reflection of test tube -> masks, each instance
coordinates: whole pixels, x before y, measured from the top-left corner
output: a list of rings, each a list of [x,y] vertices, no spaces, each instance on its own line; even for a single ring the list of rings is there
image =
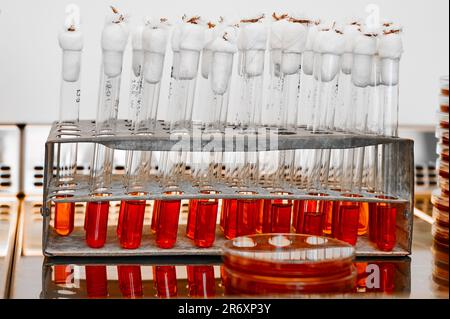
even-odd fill
[[[192,115],[195,96],[196,82],[199,67],[200,55],[204,45],[205,27],[200,24],[200,17],[194,16],[189,18],[185,16],[181,25],[175,28],[172,38],[172,48],[174,52],[171,85],[171,92],[169,98],[169,108],[170,128],[172,133],[186,133],[191,125]]]
[[[107,286],[108,282],[107,275],[107,267],[104,265],[85,265],[86,286],[87,296],[90,298],[104,298],[108,296],[108,291]]]
[[[65,30],[59,34],[59,42],[60,46],[63,51],[62,76],[60,99],[59,124],[61,131],[73,132],[79,120],[79,107],[81,91],[80,83],[81,58],[83,46],[83,37],[78,25],[73,24],[65,26]],[[77,143],[63,143],[57,145],[58,171],[57,170],[58,181],[61,186],[73,184],[76,172],[77,160]],[[55,203],[55,213],[54,228],[57,234],[61,236],[69,236],[73,230],[74,224],[74,219],[75,203]]]
[[[272,24],[270,36],[271,62],[271,70],[270,101],[268,105],[268,124],[272,124],[286,129],[293,128],[297,125],[297,113],[300,84],[301,66],[302,54],[305,48],[306,42],[307,30],[304,24],[306,20],[286,15],[277,16],[274,12],[273,17],[275,20]]]
[[[189,289],[189,297],[199,297],[206,298],[215,296],[215,285],[214,266],[208,265],[190,265],[186,266],[187,269]]]
[[[260,124],[262,95],[264,72],[265,53],[267,42],[267,28],[263,20],[265,15],[261,15],[256,17],[241,20],[238,42],[239,55],[238,70],[239,87],[241,92],[235,96],[239,96],[239,106],[241,110],[239,113],[242,114],[237,120],[242,127],[252,130],[254,130],[256,125]]]
[[[205,128],[207,132],[219,132],[223,131],[223,126],[226,119],[228,108],[230,82],[232,74],[234,55],[237,51],[236,42],[236,31],[232,26],[224,30],[222,35],[216,38],[210,47],[211,53],[211,60],[209,77],[212,93],[212,98],[211,105],[212,109],[207,113],[212,115],[210,115]]]
[[[123,54],[128,38],[128,28],[125,22],[124,16],[118,13],[117,9],[113,8],[113,15],[108,17],[102,33],[102,41],[103,59],[100,86],[99,104],[97,109],[96,130],[96,135],[110,135],[114,134],[118,112],[120,88],[120,83],[122,70]],[[93,158],[91,167],[90,186],[91,195],[95,197],[105,197],[109,195],[108,192],[111,184],[112,170],[114,151],[100,144],[95,144]],[[108,201],[101,202],[88,202],[86,209],[86,240],[88,245],[93,248],[102,248],[106,240],[109,205]]]
[[[119,286],[120,291],[125,298],[139,298],[143,296],[142,278],[141,271],[141,267],[138,265],[118,265],[117,267]]]
[[[153,266],[153,275],[155,286],[157,293],[158,298],[171,298],[177,296],[177,285],[176,270],[175,266]]]
[[[156,119],[161,81],[168,36],[166,21],[162,19],[159,24],[155,24],[149,23],[142,32],[143,52],[143,77],[142,106],[136,114],[134,129],[134,134],[139,135],[145,135],[152,134]],[[141,242],[143,221],[145,210],[145,200],[131,201],[123,202],[122,216],[119,216],[119,222],[122,221],[118,228],[118,231],[122,247],[130,249],[134,249],[139,247]],[[126,181],[127,193],[133,195],[141,195],[148,179],[150,178],[151,152],[133,151],[129,155],[127,164],[126,177]]]

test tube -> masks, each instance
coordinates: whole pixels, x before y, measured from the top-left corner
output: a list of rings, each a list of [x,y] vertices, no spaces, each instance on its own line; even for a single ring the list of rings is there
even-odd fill
[[[259,125],[261,121],[261,109],[264,72],[265,53],[267,42],[267,28],[264,22],[264,14],[246,19],[242,19],[240,23],[240,31],[238,39],[238,47],[239,53],[237,86],[240,91],[236,96],[239,100],[236,105],[241,109],[237,112],[239,115],[237,119],[231,119],[231,121],[236,120],[238,125],[247,129],[247,132],[254,132],[256,125]]]
[[[396,137],[398,136],[399,80],[399,68],[401,56],[403,52],[403,48],[401,36],[401,27],[392,24],[385,27],[383,33],[380,37],[378,47],[379,64],[380,62],[382,106],[382,120],[379,126],[383,135]],[[377,243],[378,248],[384,251],[391,251],[394,247],[396,243],[396,220],[398,212],[404,209],[402,205],[386,203],[371,203],[369,212],[370,216],[369,236],[371,240]],[[374,153],[372,157],[373,163],[372,167],[374,171],[373,177],[374,191],[380,199],[393,199],[392,194],[394,190],[389,188],[389,184],[383,181],[389,178],[393,171],[393,163],[388,160],[391,149],[394,146],[384,145],[375,147]]]
[[[155,201],[152,220],[152,228],[156,235],[156,243],[158,247],[165,249],[170,249],[174,247],[177,239],[179,219],[181,203],[181,199],[164,199]],[[168,196],[173,195],[180,195],[181,193],[178,188],[180,180],[184,173],[185,167],[185,156],[187,155],[180,151],[170,151],[168,152],[162,152],[160,164],[162,167],[162,178],[161,183],[164,189],[164,194]]]
[[[128,29],[124,16],[112,7],[113,14],[107,17],[105,26],[102,33],[102,40],[103,60],[101,73],[99,102],[95,129],[97,136],[106,136],[114,134],[118,111],[121,75],[122,71],[123,54],[128,38]],[[93,157],[91,166],[90,185],[90,192],[92,197],[97,198],[103,198],[108,197],[111,183],[114,150],[99,144],[95,144]],[[94,248],[100,248],[104,246],[106,240],[108,215],[109,209],[109,201],[95,201],[87,203],[85,220],[86,230],[86,241],[89,247]]]
[[[141,37],[143,45],[143,70],[142,74],[143,82],[143,88],[141,93],[142,105],[136,114],[133,134],[144,136],[153,134],[153,130],[155,126],[157,112],[164,59],[168,36],[166,19],[162,19],[157,23],[153,23],[149,22],[142,32]],[[141,242],[143,222],[146,204],[146,200],[131,200],[121,202],[124,206],[123,210],[121,209],[122,214],[119,218],[118,232],[122,248],[135,249],[139,247]],[[145,195],[145,187],[151,175],[150,169],[152,152],[131,151],[128,157],[128,161],[126,167],[126,183],[127,193],[131,195]]]
[[[104,265],[85,265],[85,272],[86,286],[87,296],[90,298],[104,298],[108,296],[108,290],[107,283],[108,285],[107,272],[107,267]]]
[[[351,123],[352,115],[354,111],[351,106],[352,98],[352,78],[353,56],[353,49],[355,40],[360,33],[360,23],[355,19],[343,27],[343,33],[345,44],[344,52],[341,61],[341,72],[339,78],[339,84],[338,94],[339,102],[336,109],[336,114],[334,126],[335,130],[340,131],[345,131],[352,130]]]
[[[118,278],[119,284],[119,288],[122,294],[126,298],[139,298],[143,297],[142,277],[141,272],[141,267],[138,265],[118,265],[117,268]]]
[[[153,266],[153,275],[155,287],[157,292],[157,296],[160,298],[172,298],[177,296],[177,285],[176,270],[175,266]]]
[[[171,133],[178,134],[186,134],[191,126],[192,116],[195,97],[196,85],[200,59],[200,54],[205,44],[205,28],[202,24],[199,16],[194,16],[190,17],[184,16],[182,24],[176,27],[173,33],[172,40],[172,49],[174,53],[173,60],[171,87],[171,91],[169,95],[169,118]]]
[[[270,100],[267,106],[267,111],[268,119],[263,122],[279,127],[285,130],[294,129],[297,125],[297,114],[300,85],[301,66],[302,54],[305,48],[306,43],[307,29],[304,24],[306,20],[298,17],[285,14],[278,16],[274,13],[272,16],[274,20],[272,24],[270,36],[271,64],[271,76],[269,98]]]
[[[205,131],[207,133],[218,133],[223,132],[228,109],[230,85],[233,67],[234,55],[237,51],[236,41],[237,35],[236,31],[234,27],[227,27],[213,42],[210,47],[211,55],[211,60],[209,76],[212,93],[212,99],[210,104],[212,109],[208,111],[209,117],[206,122]]]
[[[67,134],[72,134],[77,131],[77,127],[79,119],[79,108],[81,92],[80,80],[81,60],[83,45],[83,36],[78,25],[73,21],[67,21],[63,31],[59,33],[58,41],[63,52],[62,65],[62,77],[60,95],[60,99],[59,120],[58,125],[62,135]],[[57,145],[57,159],[58,163],[57,168],[58,183],[63,187],[69,187],[74,184],[77,164],[77,143],[61,143]],[[55,203],[55,211],[54,228],[56,233],[61,236],[67,236],[72,233],[74,226],[74,219],[75,203]],[[67,195],[59,196],[59,198],[69,196]]]
[[[317,81],[315,100],[314,104],[313,123],[312,130],[315,132],[334,130],[335,108],[337,104],[339,78],[341,66],[341,58],[345,51],[345,39],[342,31],[334,27],[332,28],[325,28],[316,36],[314,47],[315,54],[314,69],[314,76]]]
[[[315,40],[319,32],[319,25],[320,21],[309,19],[307,38],[305,49],[302,55],[302,62],[301,67],[302,71],[301,76],[300,99],[299,105],[298,120],[297,120],[299,127],[311,129],[313,122],[313,107],[315,99],[314,96],[316,82],[313,75],[314,67],[314,61],[315,55],[313,51]]]

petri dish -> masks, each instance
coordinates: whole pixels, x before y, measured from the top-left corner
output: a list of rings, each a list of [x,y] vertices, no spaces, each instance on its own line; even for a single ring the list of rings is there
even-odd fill
[[[223,257],[224,265],[239,272],[263,276],[284,277],[315,277],[333,275],[340,275],[348,273],[348,269],[352,266],[355,253],[354,247],[344,242],[334,239],[324,237],[296,234],[260,234],[248,236],[239,237],[225,243],[223,251]]]

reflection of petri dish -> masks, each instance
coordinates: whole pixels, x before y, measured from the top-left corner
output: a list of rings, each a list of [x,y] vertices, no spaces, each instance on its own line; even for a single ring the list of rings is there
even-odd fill
[[[245,241],[253,240],[254,245],[251,247],[238,247],[232,243],[236,240],[225,242],[223,256],[224,264],[227,268],[231,268],[240,272],[269,276],[280,276],[289,277],[302,276],[306,277],[311,276],[338,274],[347,271],[352,262],[355,253],[354,248],[350,245],[341,241],[329,238],[296,234],[260,234],[245,237]]]
[[[352,265],[347,268],[345,273],[337,274],[323,274],[319,277],[282,277],[262,276],[258,274],[250,274],[226,267],[225,266],[223,271],[224,277],[224,284],[227,292],[236,293],[242,296],[242,294],[253,295],[260,295],[271,296],[283,294],[287,294],[292,295],[296,294],[343,293],[353,291],[355,287],[357,278],[357,272],[355,267]]]

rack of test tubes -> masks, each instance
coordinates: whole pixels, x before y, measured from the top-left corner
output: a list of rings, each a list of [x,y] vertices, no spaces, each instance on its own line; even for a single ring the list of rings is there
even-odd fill
[[[222,17],[213,23],[198,16],[183,16],[179,23],[173,24],[164,18],[146,20],[145,24],[132,32],[132,60],[129,119],[117,119],[123,59],[129,34],[127,17],[113,7],[112,14],[107,16],[101,43],[103,60],[100,81],[99,102],[96,121],[79,120],[81,58],[83,46],[80,26],[70,20],[58,37],[63,51],[63,70],[59,121],[52,126],[46,145],[43,208],[43,251],[46,256],[144,256],[167,255],[220,255],[225,240],[260,233],[294,233],[337,238],[354,246],[357,256],[405,256],[411,253],[413,213],[414,163],[413,141],[398,138],[399,69],[402,52],[401,27],[391,22],[375,24],[356,19],[343,22],[325,22],[303,15],[281,14],[248,16],[232,22]],[[80,143],[91,144],[93,156],[89,175],[76,174],[77,148]],[[112,174],[114,154],[117,150],[126,152],[125,175]],[[86,207],[84,227],[73,227],[73,208],[81,203]],[[168,104],[159,106],[164,71],[170,72]],[[108,224],[108,212],[112,202],[121,202],[117,225]],[[183,203],[188,203],[187,223],[180,224],[180,213]],[[164,65],[169,41],[171,45],[171,68],[165,70]],[[149,224],[144,217],[149,206],[151,216]]]

